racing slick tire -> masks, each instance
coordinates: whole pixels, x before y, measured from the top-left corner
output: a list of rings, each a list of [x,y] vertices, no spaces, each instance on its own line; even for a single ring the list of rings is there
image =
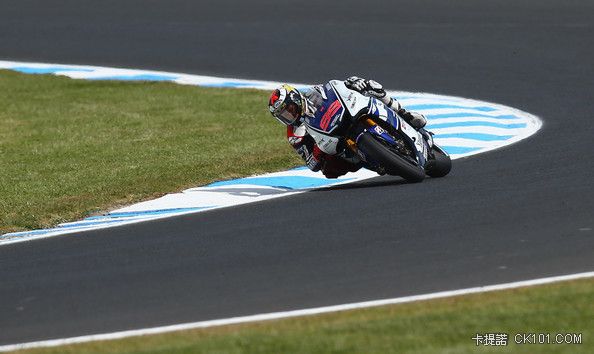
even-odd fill
[[[423,181],[425,177],[425,170],[421,167],[406,159],[396,152],[391,150],[383,143],[367,132],[360,136],[357,143],[360,150],[367,154],[376,162],[385,169],[386,173],[393,175],[397,175],[402,177],[409,182],[415,183]]]
[[[450,172],[452,165],[450,157],[440,148],[436,146],[433,146],[431,153],[433,157],[428,159],[425,167],[425,171],[428,176],[435,178],[442,177],[446,175]]]

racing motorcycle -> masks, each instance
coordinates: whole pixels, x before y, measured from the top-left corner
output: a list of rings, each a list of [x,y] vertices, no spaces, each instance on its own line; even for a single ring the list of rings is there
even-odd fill
[[[386,174],[400,176],[410,182],[421,182],[426,176],[439,177],[447,175],[451,168],[451,160],[447,152],[434,143],[431,133],[424,129],[416,130],[393,110],[375,98],[365,96],[346,87],[342,81],[332,80],[317,90],[313,89],[308,96],[309,101],[317,108],[314,116],[305,118],[306,129],[321,150],[327,154],[334,155],[374,171],[381,175]]]

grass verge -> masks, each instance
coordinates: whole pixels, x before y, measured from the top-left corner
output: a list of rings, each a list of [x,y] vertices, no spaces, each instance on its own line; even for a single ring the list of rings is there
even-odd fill
[[[587,279],[541,286],[463,296],[427,301],[283,320],[229,326],[164,334],[25,351],[34,354],[66,353],[88,354],[95,353],[168,353],[175,354],[198,353],[511,353],[594,353],[594,279]],[[581,333],[581,344],[515,344],[515,333],[549,333],[552,341],[557,333]],[[508,346],[477,346],[472,338],[477,334],[508,333]]]
[[[298,165],[300,161],[285,141],[283,128],[271,118],[266,108],[268,93],[263,91],[207,88],[178,85],[174,83],[97,81],[76,80],[48,75],[26,75],[0,69],[0,165],[2,172],[0,182],[0,234],[16,231],[49,227],[61,222],[75,220],[110,209],[219,180],[278,170]]]

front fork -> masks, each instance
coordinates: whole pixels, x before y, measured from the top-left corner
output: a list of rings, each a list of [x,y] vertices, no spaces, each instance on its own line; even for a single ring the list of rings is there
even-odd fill
[[[362,132],[358,132],[357,136],[355,140],[348,138],[346,140],[347,146],[356,154],[362,157],[365,161],[364,155],[359,150],[357,144],[359,137],[364,133],[368,132],[381,138],[394,146],[398,146],[399,144],[386,130],[381,127],[370,118],[366,118],[366,119],[362,121],[366,123],[366,127]]]
[[[357,138],[354,140],[350,137],[346,139],[346,143],[350,150],[351,150],[364,161],[367,161],[365,154],[360,151],[357,145],[358,137],[363,133],[368,132],[379,137],[398,149],[403,155],[411,156],[412,159],[414,155],[418,159],[418,163],[424,166],[426,162],[425,157],[420,152],[413,148],[409,147],[401,141],[397,140],[370,118],[366,118],[361,120],[366,125],[365,129],[357,134]],[[427,157],[432,157],[431,151],[433,147],[433,142],[432,133],[422,128],[418,130],[419,133],[427,143],[428,147]],[[414,139],[412,143],[414,144]]]
[[[359,133],[355,139],[357,139],[355,140],[351,139],[350,137],[346,139],[347,146],[358,156],[362,156],[358,148],[357,143],[356,141],[361,134],[370,128],[373,128],[378,125],[372,120],[370,118],[366,118],[364,122],[367,124],[367,129],[366,129],[362,132]]]

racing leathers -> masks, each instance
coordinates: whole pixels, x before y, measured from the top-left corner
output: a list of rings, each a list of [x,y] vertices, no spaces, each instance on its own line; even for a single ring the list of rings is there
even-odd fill
[[[355,172],[363,166],[348,161],[337,156],[330,155],[325,153],[319,149],[314,140],[307,132],[304,122],[297,126],[291,125],[287,125],[287,138],[289,143],[303,159],[310,170],[315,171],[322,171],[326,178],[337,178],[349,172]],[[420,113],[407,111],[401,107],[400,103],[387,95],[381,84],[374,81],[353,76],[344,81],[346,87],[367,96],[376,98],[399,114],[404,119],[414,128],[418,130],[422,128],[426,125],[426,118]],[[315,102],[311,102],[318,96],[314,90],[318,92],[323,89],[319,86],[315,86],[304,92],[304,96],[309,103],[302,114],[304,116],[313,116],[315,112]]]

